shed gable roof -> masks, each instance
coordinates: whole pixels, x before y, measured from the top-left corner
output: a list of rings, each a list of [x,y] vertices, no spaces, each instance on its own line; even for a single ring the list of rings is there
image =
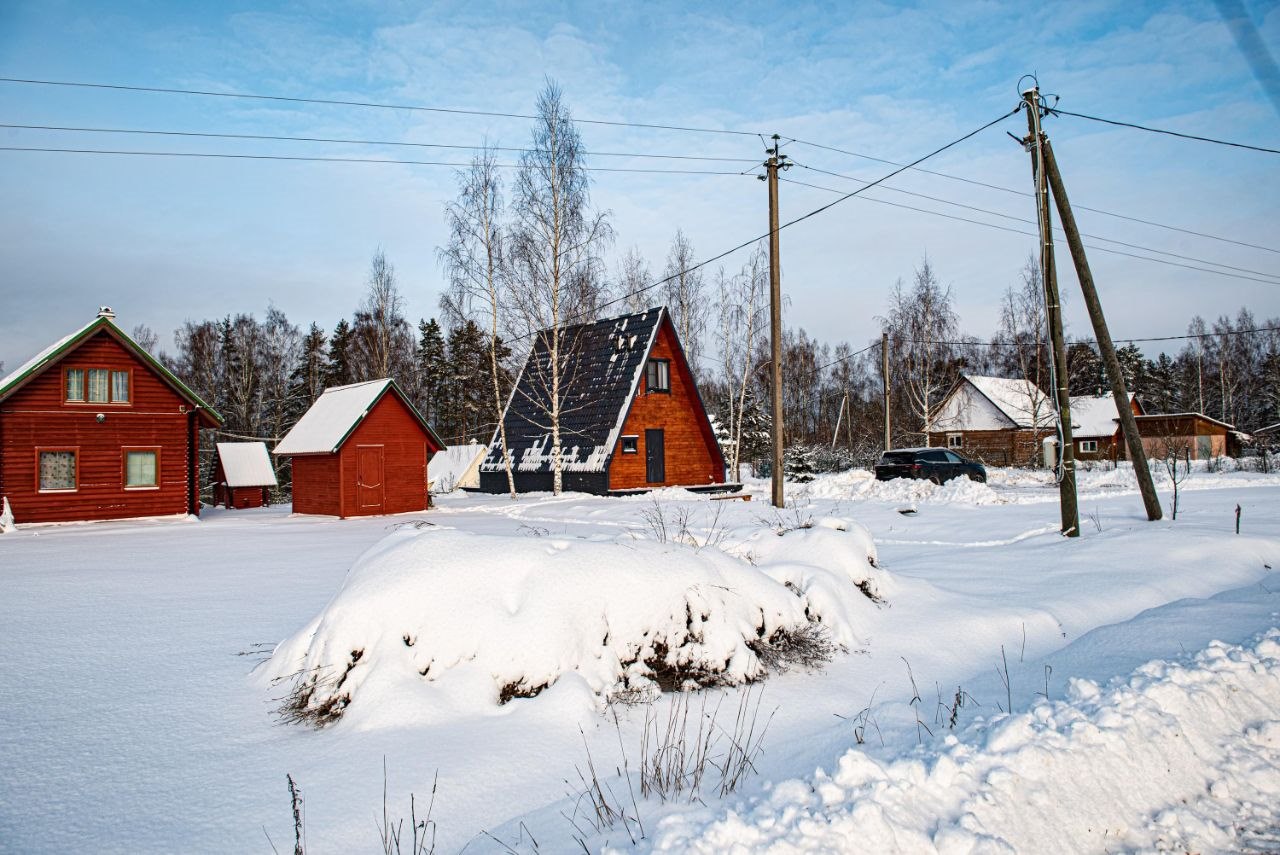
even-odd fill
[[[6,376],[0,379],[0,402],[9,397],[72,351],[97,332],[103,331],[116,340],[149,368],[179,395],[200,412],[216,427],[224,421],[221,415],[205,402],[182,381],[120,328],[107,316],[99,315],[86,325],[51,344]]]
[[[667,310],[661,307],[566,328],[561,335],[565,354],[561,381],[565,388],[560,421],[562,467],[565,471],[604,472]],[[551,363],[547,339],[539,333],[503,415],[506,437],[515,470],[523,472],[551,471],[551,430],[546,412],[550,403],[549,384]],[[495,472],[503,470],[502,454],[496,433],[480,471]]]
[[[251,487],[277,487],[277,478],[265,444],[261,442],[240,442],[228,443],[218,442],[216,447],[225,482],[230,488]]]
[[[326,454],[336,452],[375,405],[390,391],[400,399],[438,448],[446,447],[392,378],[386,378],[325,389],[323,393],[272,451],[276,455]]]

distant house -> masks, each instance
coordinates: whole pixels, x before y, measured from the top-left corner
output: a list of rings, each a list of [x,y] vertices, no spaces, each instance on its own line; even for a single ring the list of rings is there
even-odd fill
[[[1135,417],[1147,457],[1162,458],[1172,452],[1181,457],[1185,455],[1194,460],[1203,460],[1226,455],[1228,448],[1228,434],[1234,431],[1233,426],[1200,413],[1150,414]]]
[[[1127,458],[1127,451],[1121,438],[1119,416],[1114,397],[1109,394],[1094,396],[1079,396],[1070,398],[1070,409],[1075,456],[1079,460],[1107,460],[1114,461]],[[1143,415],[1145,411],[1138,398],[1131,398],[1130,405],[1135,416]]]
[[[996,465],[1018,465],[1032,463],[1040,453],[1040,440],[1055,433],[1056,417],[1052,400],[1035,384],[1025,380],[973,375],[963,375],[948,392],[926,428],[929,445],[945,447],[972,458]]]
[[[561,422],[561,460],[564,489],[601,494],[642,490],[663,486],[708,487],[725,483],[724,459],[668,312],[662,307],[571,327],[562,331],[565,352]],[[503,417],[518,492],[553,489],[552,439],[546,414],[551,400],[547,386],[551,363],[544,339],[539,336],[526,362]],[[504,493],[509,487],[496,431],[480,470],[481,490]]]
[[[464,445],[449,446],[434,456],[431,461],[431,476],[430,485],[431,491],[437,493],[450,492],[456,489],[479,489],[479,468],[488,451],[488,447],[473,441]]]
[[[292,458],[293,512],[344,517],[424,511],[428,506],[428,460],[445,446],[393,380],[381,379],[327,389],[275,448],[274,455]]]
[[[229,508],[246,508],[261,507],[269,504],[269,490],[277,486],[276,475],[265,444],[261,442],[216,443],[216,463],[214,481],[214,502]]]
[[[114,323],[114,312],[104,307],[92,321],[46,348],[0,381],[0,495],[8,498],[16,523],[110,519],[199,513],[198,453],[200,428],[215,428],[223,421],[217,413]]]

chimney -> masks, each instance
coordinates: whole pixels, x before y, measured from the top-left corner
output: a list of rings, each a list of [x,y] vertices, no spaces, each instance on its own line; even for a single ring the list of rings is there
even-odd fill
[[[113,310],[108,306],[102,306],[98,309],[97,317],[100,317],[110,319],[114,319],[116,316]]]

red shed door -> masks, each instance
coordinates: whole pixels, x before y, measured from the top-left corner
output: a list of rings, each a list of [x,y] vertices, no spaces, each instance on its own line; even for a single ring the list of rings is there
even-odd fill
[[[385,499],[383,453],[383,446],[358,446],[357,451],[357,503],[359,511],[363,513],[374,513],[383,511]]]

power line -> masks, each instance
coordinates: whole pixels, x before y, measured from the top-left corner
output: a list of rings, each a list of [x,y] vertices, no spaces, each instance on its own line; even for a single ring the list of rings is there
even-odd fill
[[[980,127],[938,148],[908,164],[833,201],[779,226],[779,231],[808,219],[891,178],[905,170],[925,161],[977,135],[1020,111],[1021,105]],[[762,234],[664,278],[595,307],[595,311],[621,303],[724,258],[769,236],[770,232]],[[535,336],[542,331],[533,331],[511,340],[518,341]],[[583,321],[582,317],[570,317],[567,322]]]
[[[1218,269],[1201,267],[1149,256],[1140,255],[1115,249],[1093,245],[1086,246],[1092,250],[1202,272],[1269,285],[1280,286],[1280,281],[1235,273]],[[984,227],[1036,238],[1036,234],[995,224],[871,197],[863,197],[864,200],[973,224]],[[779,179],[795,184],[833,193],[842,193],[843,191],[833,188],[787,179]],[[1205,264],[1216,264],[1218,263],[1199,259],[1192,259]],[[1269,277],[1274,274],[1262,274]]]
[[[166,130],[55,126],[0,123],[0,128],[70,132],[116,134],[239,140],[278,141],[407,147],[476,151],[483,149],[494,151],[521,153],[541,153],[537,150],[517,147],[446,144],[403,141],[374,140],[235,133],[175,131]],[[583,154],[599,157],[618,157],[744,163],[757,163],[754,158],[741,158],[625,152],[590,151]]]
[[[1159,222],[1142,218],[1078,204],[1073,204],[1073,208],[1117,219],[1188,235],[1254,249],[1280,254],[1280,249]],[[914,171],[976,186],[1025,197],[1032,197],[1031,193],[1013,188],[963,177],[949,173],[915,167]],[[795,139],[795,143],[850,156],[900,167],[900,163],[851,150],[800,139]]]
[[[197,158],[273,161],[436,166],[460,168],[469,167],[470,163],[416,160],[323,156],[276,155],[164,151],[88,149],[38,147],[0,146],[0,151],[101,155],[182,158]],[[725,170],[719,171],[711,170],[638,168],[582,166],[585,171],[601,172],[741,176],[742,172]],[[519,168],[521,164],[495,163],[496,168]]]
[[[80,88],[160,94],[167,94],[256,100],[276,102],[386,109],[459,115],[535,120],[540,117],[534,115],[504,112],[352,100],[297,97],[162,87],[154,87],[69,81],[0,77],[0,82],[16,84]],[[575,122],[583,124],[743,136],[759,136],[756,132],[738,130],[593,119],[574,118]]]
[[[1103,118],[1070,111],[1055,107],[1046,109],[1049,113],[1055,115],[1066,115],[1106,124],[1140,130],[1153,133],[1172,136],[1186,139],[1251,150],[1265,153],[1280,154],[1280,150],[1276,149],[1229,141],[1197,135],[1146,126],[1128,122]]]
[[[1133,249],[1214,266],[1243,273],[1272,278],[1280,281],[1280,275],[1179,254],[1146,246],[1104,237],[1095,234],[1081,233],[1083,237]],[[885,190],[957,207],[964,209],[1026,224],[1035,225],[1037,221],[929,195],[892,187],[884,187]],[[830,176],[860,183],[866,183],[864,179],[797,163],[800,168]],[[819,189],[826,189],[832,192],[840,192],[830,188],[823,188],[816,185],[805,185]],[[1055,227],[1056,232],[1065,233],[1061,227]],[[979,222],[965,219],[968,222]]]
[[[1149,337],[1134,337],[1112,336],[1114,342],[1140,343],[1200,339],[1210,339],[1222,336],[1248,335],[1272,332],[1280,332],[1280,327],[1263,327],[1250,329],[1209,332],[1202,335],[1195,334]],[[1028,346],[1023,343],[994,341],[986,342],[979,340],[929,340],[895,339],[904,343],[986,347],[1011,347]],[[1096,338],[1085,338],[1083,339],[1073,339],[1071,343],[1097,344]],[[1043,346],[1043,342],[1036,342],[1036,346]]]

